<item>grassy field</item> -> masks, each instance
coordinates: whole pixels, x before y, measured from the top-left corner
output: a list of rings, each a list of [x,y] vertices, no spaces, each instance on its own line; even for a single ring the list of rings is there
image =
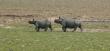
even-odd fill
[[[56,32],[35,32],[33,28],[29,26],[30,27],[24,26],[16,26],[12,28],[5,28],[1,27],[0,30],[0,51],[110,51],[110,40],[109,42],[110,36],[110,32],[91,32],[93,33],[87,32],[82,32],[84,33],[78,32],[60,32],[62,31]]]
[[[56,29],[55,31],[51,32],[35,32],[35,31],[32,25],[27,24],[27,21],[32,19],[33,18],[46,18],[63,16],[74,17],[87,20],[89,19],[91,20],[95,19],[102,20],[100,19],[104,20],[106,19],[110,20],[110,0],[74,0],[0,0],[0,51],[110,51],[110,27],[110,23],[84,23],[83,26],[84,29],[89,29],[89,31],[83,32],[75,31],[77,32],[62,32],[61,29]],[[52,27],[56,28],[59,28],[60,25],[55,25]],[[98,31],[95,29],[102,29],[102,31]],[[89,32],[93,29],[95,31],[91,32]],[[106,32],[105,29],[108,29]],[[29,16],[30,14],[32,16]],[[26,16],[27,14],[28,16]]]

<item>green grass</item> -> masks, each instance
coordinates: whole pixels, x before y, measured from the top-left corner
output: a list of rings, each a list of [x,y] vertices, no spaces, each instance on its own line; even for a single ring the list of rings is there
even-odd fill
[[[86,32],[82,32],[84,33],[78,32],[35,32],[33,28],[31,27],[21,26],[23,27],[16,26],[14,27],[9,29],[1,27],[0,30],[0,51],[110,51],[110,32],[92,32],[94,33]]]

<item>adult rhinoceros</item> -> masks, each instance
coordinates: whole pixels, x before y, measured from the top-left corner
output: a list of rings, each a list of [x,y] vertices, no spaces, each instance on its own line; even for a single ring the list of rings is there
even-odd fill
[[[72,19],[69,18],[59,17],[59,19],[55,19],[54,22],[62,25],[62,29],[65,33],[66,31],[66,29],[69,28],[74,28],[73,32],[74,30],[75,32],[77,28],[80,28],[81,32],[83,31],[82,27],[81,22],[75,19],[70,18]]]

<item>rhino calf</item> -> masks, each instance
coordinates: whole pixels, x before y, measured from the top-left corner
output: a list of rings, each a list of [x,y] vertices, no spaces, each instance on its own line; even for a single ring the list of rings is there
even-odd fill
[[[35,27],[35,29],[38,33],[40,29],[44,29],[46,32],[48,29],[49,28],[52,32],[52,27],[51,22],[46,19],[47,20],[36,20],[35,22],[34,18],[32,21],[28,21],[29,24],[33,24]]]

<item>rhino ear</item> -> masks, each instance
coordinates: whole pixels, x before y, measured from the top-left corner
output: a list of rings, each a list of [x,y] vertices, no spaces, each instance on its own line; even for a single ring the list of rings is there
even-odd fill
[[[34,18],[33,21],[35,21]]]
[[[59,18],[61,21],[65,19],[64,18],[60,16]]]
[[[61,18],[59,15],[59,20]]]

